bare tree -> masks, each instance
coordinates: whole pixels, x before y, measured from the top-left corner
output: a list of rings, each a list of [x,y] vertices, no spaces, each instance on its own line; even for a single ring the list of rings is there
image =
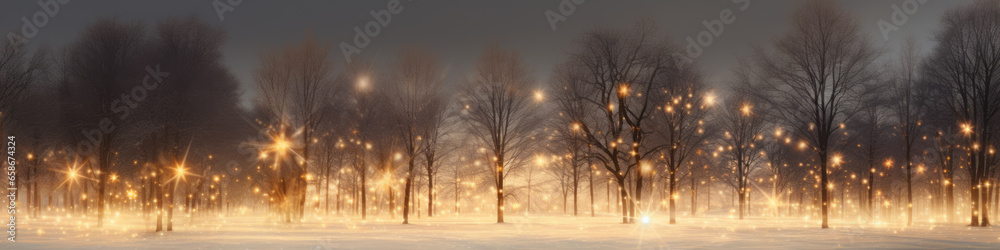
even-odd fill
[[[750,177],[760,165],[760,161],[765,157],[764,147],[766,143],[763,135],[766,130],[763,114],[754,111],[754,104],[748,96],[737,96],[730,99],[731,101],[722,113],[720,120],[724,133],[720,154],[726,156],[732,163],[733,167],[729,176],[737,193],[739,202],[739,217],[742,221],[748,202]]]
[[[46,189],[39,189],[39,185],[46,177],[56,171],[50,171],[51,166],[46,166],[47,157],[55,151],[61,142],[58,123],[59,111],[57,105],[38,105],[36,101],[53,99],[58,97],[58,93],[53,86],[44,82],[32,83],[23,94],[23,100],[35,100],[33,101],[22,101],[16,104],[14,109],[8,113],[12,126],[6,127],[15,132],[10,135],[23,135],[24,139],[18,139],[16,147],[20,150],[25,169],[18,178],[18,184],[23,191],[16,194],[18,199],[22,194],[26,196],[24,210],[28,216],[40,216],[42,204],[40,194]]]
[[[444,79],[444,70],[436,56],[430,52],[419,48],[412,48],[401,51],[396,62],[393,66],[391,81],[397,83],[394,97],[392,101],[394,113],[393,122],[398,134],[402,148],[405,154],[407,165],[404,193],[403,218],[403,224],[408,224],[410,208],[411,187],[415,174],[414,170],[416,158],[423,154],[429,145],[423,140],[431,135],[431,130],[438,129],[432,125],[440,125],[440,117],[444,115],[444,102],[438,93]],[[433,164],[433,160],[429,160],[428,165]]]
[[[943,19],[943,28],[937,35],[937,46],[924,65],[922,77],[927,77],[930,89],[945,90],[940,99],[942,106],[949,107],[952,114],[959,120],[956,129],[967,137],[970,184],[971,226],[989,226],[988,213],[980,213],[988,210],[989,192],[981,189],[995,167],[989,163],[997,157],[986,153],[996,144],[996,135],[993,126],[998,122],[997,115],[1000,111],[1000,42],[996,39],[1000,34],[1000,25],[996,25],[1000,19],[1000,2],[983,0],[949,11]]]
[[[772,141],[763,144],[761,149],[764,154],[765,161],[769,176],[768,178],[772,185],[771,196],[772,201],[780,201],[786,190],[789,190],[796,176],[792,173],[796,170],[791,160],[792,151],[790,138],[782,137],[785,132],[778,128],[774,131],[774,137]],[[775,216],[781,216],[780,207],[778,207],[779,202],[774,202],[774,210]]]
[[[126,124],[131,121],[122,115],[128,115],[110,107],[121,102],[122,95],[130,92],[135,85],[142,84],[148,57],[148,41],[143,24],[136,22],[123,22],[116,19],[102,19],[89,26],[78,39],[70,45],[63,70],[64,74],[60,84],[60,90],[62,102],[61,108],[64,125],[67,130],[70,147],[68,151],[69,158],[75,158],[97,162],[95,171],[98,196],[98,227],[102,226],[105,213],[106,184],[113,163],[114,152],[122,146],[124,130],[129,129]],[[151,84],[155,82],[151,79],[146,81]]]
[[[457,139],[452,136],[457,127],[453,120],[456,114],[447,98],[442,98],[437,105],[428,108],[436,108],[440,110],[430,111],[439,115],[432,116],[428,128],[427,134],[424,139],[425,146],[424,155],[426,172],[428,180],[428,217],[433,217],[435,212],[435,203],[434,199],[436,192],[434,186],[435,176],[441,168],[440,162],[457,149],[457,144],[452,142]]]
[[[886,110],[887,102],[890,98],[886,98],[887,88],[879,85],[871,85],[864,91],[870,94],[865,97],[857,117],[850,124],[850,128],[855,136],[856,142],[855,158],[859,159],[865,163],[863,168],[857,169],[861,172],[867,173],[866,188],[866,203],[863,203],[868,212],[869,220],[873,221],[875,217],[875,203],[876,177],[880,172],[876,171],[881,163],[879,158],[883,156],[885,151],[884,135],[891,126],[887,126],[889,118]]]
[[[890,83],[893,90],[889,92],[893,99],[891,109],[893,115],[903,143],[903,150],[905,162],[905,178],[907,193],[907,226],[912,225],[913,201],[912,187],[913,163],[912,158],[914,145],[920,137],[919,134],[923,111],[918,103],[916,86],[917,82],[919,61],[920,60],[916,54],[917,49],[915,41],[911,36],[904,45],[895,68],[891,69]]]
[[[349,154],[345,149],[351,133],[346,110],[348,97],[345,84],[337,84],[331,92],[330,100],[320,108],[326,118],[317,125],[316,137],[318,149],[318,156],[314,165],[319,177],[316,184],[318,194],[324,197],[323,213],[325,217],[330,214],[330,203],[336,196],[336,213],[340,214],[340,199],[342,195],[341,182],[343,175],[345,161]],[[337,194],[331,197],[331,182],[335,182]]]
[[[580,180],[582,174],[582,170],[589,168],[584,159],[586,141],[581,138],[579,132],[580,128],[579,125],[572,125],[567,128],[563,128],[565,124],[573,124],[566,120],[564,116],[560,114],[558,119],[552,119],[547,121],[549,124],[547,129],[549,142],[545,146],[546,149],[544,154],[537,155],[538,165],[545,165],[547,162],[550,167],[546,169],[549,174],[559,181],[561,191],[564,197],[564,213],[568,207],[567,201],[569,193],[572,192],[573,204],[573,215],[578,216],[578,204]],[[551,155],[547,158],[545,154]]]
[[[374,163],[375,167],[373,169],[377,179],[382,179],[375,183],[386,189],[384,194],[388,196],[386,200],[388,209],[384,210],[388,212],[391,219],[395,219],[398,209],[396,204],[398,192],[395,180],[396,173],[400,168],[395,161],[401,160],[403,156],[398,153],[401,148],[401,137],[397,134],[398,130],[396,125],[385,121],[394,121],[394,112],[390,99],[393,93],[386,91],[381,93],[381,99],[383,103],[379,112],[383,113],[377,125],[373,125],[373,128],[381,132],[369,135],[370,141],[370,147],[366,146],[366,150],[370,150],[370,162]]]
[[[690,200],[691,216],[697,216],[698,208],[698,194],[700,189],[705,186],[709,186],[709,198],[711,197],[710,192],[714,173],[709,166],[715,164],[711,158],[715,157],[711,152],[709,143],[712,142],[712,138],[710,137],[699,147],[694,152],[688,160],[689,169],[686,173],[686,177],[690,184]],[[677,183],[682,183],[678,178]],[[663,160],[665,161],[666,157],[664,155]],[[669,173],[665,176],[669,178]],[[668,192],[665,196],[670,195]]]
[[[623,223],[634,222],[636,204],[641,205],[641,193],[644,177],[640,172],[635,177],[635,192],[630,194],[626,184],[632,170],[642,164],[648,156],[670,145],[646,138],[658,129],[652,123],[658,109],[672,98],[687,98],[690,90],[683,87],[670,85],[696,79],[687,66],[676,60],[676,48],[668,41],[657,36],[655,27],[646,22],[639,22],[631,29],[596,29],[586,33],[579,38],[577,46],[567,62],[554,73],[559,93],[559,108],[575,126],[579,125],[581,135],[597,152],[587,157],[603,164],[607,170],[613,174],[620,187],[623,206]],[[681,107],[690,103],[685,99]]]
[[[714,103],[714,96],[709,92],[701,81],[688,69],[674,69],[680,71],[670,74],[665,74],[663,80],[671,83],[660,90],[667,95],[661,108],[663,114],[656,116],[654,121],[661,126],[655,128],[659,136],[665,143],[662,148],[665,163],[667,167],[666,173],[669,177],[669,186],[670,224],[676,223],[675,215],[676,211],[677,183],[679,179],[677,175],[683,165],[690,162],[699,149],[703,149],[705,143],[711,133],[706,131],[705,120],[711,107]]]
[[[18,197],[24,192],[27,196],[27,204],[29,214],[38,213],[40,205],[38,185],[40,174],[38,170],[43,168],[38,165],[41,155],[52,145],[41,139],[48,139],[55,128],[54,124],[59,110],[47,105],[35,105],[35,100],[42,100],[55,97],[54,91],[46,91],[49,87],[40,85],[50,80],[46,76],[49,72],[51,62],[46,49],[40,49],[29,55],[24,45],[7,40],[0,43],[0,138],[9,138],[4,135],[11,130],[9,125],[14,124],[21,133],[30,135],[29,147],[25,147],[29,153],[27,159],[29,167],[17,185],[26,185],[23,192],[17,192]]]
[[[512,170],[522,165],[527,159],[542,120],[534,104],[531,89],[533,82],[530,71],[516,52],[503,50],[497,45],[491,45],[480,57],[475,65],[469,88],[463,94],[466,109],[461,116],[469,126],[469,133],[481,143],[492,157],[492,162],[488,164],[496,188],[497,200],[497,223],[504,223],[504,180]]]
[[[565,159],[557,164],[557,168],[566,177],[566,181],[571,183],[571,188],[573,196],[573,215],[578,217],[578,207],[580,180],[583,170],[589,170],[590,166],[586,162],[584,149],[587,147],[585,139],[581,137],[579,125],[571,125],[567,128],[560,128],[560,125],[573,124],[572,122],[568,122],[564,119],[554,119],[549,121],[554,128],[552,132],[555,134],[551,138],[555,140],[556,146],[549,148],[556,152],[552,154]],[[561,113],[559,117],[564,117]]]
[[[956,112],[952,89],[945,82],[941,82],[940,75],[930,74],[933,61],[925,60],[921,67],[921,79],[918,83],[918,98],[925,101],[920,102],[924,111],[925,123],[933,133],[932,152],[936,154],[937,162],[941,171],[943,193],[942,197],[947,215],[946,221],[955,222],[955,199],[954,189],[956,180],[955,169],[965,160],[970,160],[961,152],[964,151],[962,146],[967,144],[967,139],[956,120],[962,120],[960,112]]]
[[[781,122],[796,136],[807,140],[818,157],[820,168],[820,180],[822,215],[822,228],[828,228],[828,168],[830,157],[831,138],[840,127],[840,123],[846,120],[854,113],[863,86],[873,80],[876,74],[872,66],[879,53],[862,34],[856,19],[832,2],[815,0],[805,3],[791,18],[792,29],[776,40],[773,45],[773,51],[762,48],[757,49],[754,58],[756,79],[750,83],[747,90],[755,93],[762,102],[760,106],[764,110],[773,110],[774,119]]]
[[[23,44],[13,43],[9,40],[4,40],[0,46],[0,135],[2,135],[5,127],[11,120],[13,108],[18,104],[26,90],[31,86],[37,84],[41,81],[45,80],[45,74],[48,70],[49,60],[47,50],[41,49],[31,54],[25,49]]]
[[[290,179],[282,180],[289,189],[295,190],[294,196],[285,192],[278,197],[293,198],[298,212],[297,217],[302,219],[306,197],[307,171],[310,164],[310,151],[316,127],[323,119],[322,107],[328,102],[330,95],[328,91],[333,87],[333,64],[328,57],[330,47],[317,41],[309,34],[302,43],[289,46],[280,50],[263,54],[261,67],[255,71],[255,82],[260,94],[260,102],[270,114],[278,119],[276,126],[280,137],[297,137],[295,142],[286,149],[293,151],[292,161],[294,168],[287,168]],[[291,210],[286,216],[291,217]]]
[[[221,47],[225,40],[225,32],[195,17],[166,19],[158,22],[151,45],[152,60],[163,70],[170,72],[155,89],[151,89],[135,112],[137,128],[131,131],[140,136],[162,133],[159,142],[162,152],[170,152],[157,165],[164,174],[169,174],[172,181],[163,186],[165,197],[161,197],[167,207],[167,231],[173,231],[173,214],[177,196],[175,192],[182,181],[187,181],[185,174],[207,171],[203,164],[193,164],[188,160],[192,146],[199,155],[208,158],[211,147],[228,141],[225,130],[233,130],[233,125],[240,120],[238,116],[238,83],[222,63]],[[206,139],[207,135],[212,135],[212,139]]]
[[[353,153],[351,158],[353,171],[357,177],[357,188],[359,198],[357,203],[363,219],[367,217],[368,173],[373,170],[370,158],[375,140],[390,132],[384,124],[383,120],[387,114],[386,94],[387,88],[383,87],[384,82],[372,63],[357,60],[345,66],[338,80],[343,85],[353,86],[353,90],[349,97],[350,108],[346,116],[351,123],[349,124],[350,134],[347,145]]]

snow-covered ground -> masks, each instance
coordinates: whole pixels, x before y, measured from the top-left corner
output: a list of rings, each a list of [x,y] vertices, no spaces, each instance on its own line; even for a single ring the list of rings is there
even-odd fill
[[[751,218],[741,221],[729,218],[681,217],[676,225],[669,225],[664,217],[649,218],[649,224],[620,224],[620,217],[604,216],[600,217],[552,215],[528,216],[507,216],[507,224],[494,224],[495,218],[487,216],[453,216],[413,219],[410,225],[402,225],[394,221],[360,221],[355,218],[314,218],[302,223],[285,224],[262,217],[201,218],[190,221],[186,218],[175,226],[175,232],[155,233],[140,220],[125,220],[121,216],[101,229],[94,228],[94,218],[46,217],[19,225],[17,243],[3,242],[1,249],[36,249],[115,248],[136,249],[336,249],[345,248],[378,249],[618,249],[653,248],[781,248],[804,249],[847,247],[852,248],[1000,248],[1000,228],[971,228],[962,225],[922,222],[910,227],[892,224],[872,225],[838,225],[838,220],[831,220],[832,229],[820,229],[816,220],[794,219]]]

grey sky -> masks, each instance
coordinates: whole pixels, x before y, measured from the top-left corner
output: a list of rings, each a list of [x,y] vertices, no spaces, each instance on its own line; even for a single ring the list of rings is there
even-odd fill
[[[730,9],[736,18],[704,51],[698,60],[710,83],[721,88],[738,57],[748,55],[754,44],[766,43],[786,30],[791,13],[801,2],[786,0],[750,0],[749,8],[741,11],[737,0],[620,1],[604,0],[586,0],[553,31],[545,15],[546,10],[559,11],[560,0],[533,1],[401,0],[402,12],[392,16],[391,21],[357,57],[372,59],[379,63],[390,61],[395,50],[404,45],[420,45],[438,53],[449,69],[449,80],[454,83],[460,80],[483,49],[494,40],[506,48],[518,50],[534,69],[540,84],[548,79],[549,72],[554,65],[562,62],[578,34],[596,26],[625,27],[642,18],[650,18],[656,22],[662,34],[670,36],[680,45],[687,47],[686,39],[708,29],[701,22],[719,18],[720,11]],[[341,66],[345,62],[338,45],[341,41],[351,43],[355,34],[353,28],[374,20],[369,11],[386,9],[387,0],[353,1],[275,1],[245,0],[221,21],[211,1],[180,0],[176,1],[110,1],[71,1],[58,11],[30,42],[32,46],[45,44],[53,48],[60,48],[77,37],[84,28],[99,17],[114,16],[127,20],[142,20],[151,26],[158,18],[195,15],[222,26],[228,33],[228,41],[224,48],[225,62],[242,83],[245,101],[255,95],[252,86],[252,72],[259,64],[258,56],[262,50],[299,41],[310,31],[318,38],[334,46],[330,56]],[[933,32],[938,29],[941,16],[949,9],[972,1],[931,0],[921,5],[896,32],[890,33],[889,40],[884,40],[877,24],[879,20],[890,21],[894,3],[900,7],[906,0],[841,0],[841,5],[857,17],[865,32],[877,46],[885,46],[890,53],[908,34],[912,34],[925,49],[931,48]],[[30,17],[42,9],[35,0],[2,3],[0,11],[0,31],[20,31],[23,17]]]

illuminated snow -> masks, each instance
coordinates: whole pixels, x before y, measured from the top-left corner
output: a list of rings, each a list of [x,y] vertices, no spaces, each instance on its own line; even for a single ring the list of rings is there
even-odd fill
[[[532,216],[507,216],[507,224],[494,224],[495,217],[483,216],[452,216],[412,219],[409,226],[385,217],[362,222],[358,218],[332,217],[323,219],[313,218],[305,222],[286,224],[261,217],[201,218],[194,220],[180,219],[173,232],[153,233],[152,224],[146,225],[140,220],[117,218],[100,230],[95,227],[93,218],[66,218],[52,217],[26,222],[19,230],[17,249],[30,248],[163,248],[250,248],[329,249],[344,248],[383,249],[387,248],[450,249],[458,248],[553,249],[706,248],[783,248],[806,249],[842,247],[851,248],[963,248],[976,247],[995,248],[1000,245],[1000,230],[996,228],[972,228],[957,224],[919,222],[911,227],[896,224],[868,225],[842,225],[831,219],[831,229],[820,229],[818,221],[795,218],[772,219],[768,218],[751,218],[741,221],[728,218],[699,218],[679,217],[677,225],[669,225],[664,217],[646,217],[650,223],[620,224],[620,218],[605,214],[599,217],[554,215]]]

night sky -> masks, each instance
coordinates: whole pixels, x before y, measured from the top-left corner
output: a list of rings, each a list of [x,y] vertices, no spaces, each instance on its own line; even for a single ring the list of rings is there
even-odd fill
[[[401,0],[402,11],[392,16],[391,21],[355,58],[365,58],[383,64],[391,60],[394,52],[403,45],[419,45],[436,52],[448,68],[449,84],[458,84],[486,46],[495,41],[505,47],[518,50],[533,68],[540,87],[546,81],[553,66],[563,61],[579,34],[596,26],[625,27],[644,17],[656,22],[662,34],[670,36],[681,46],[688,47],[687,37],[695,38],[699,32],[708,30],[701,22],[718,19],[721,11],[729,9],[735,18],[705,50],[697,60],[711,85],[722,88],[728,74],[740,56],[748,56],[755,44],[763,45],[788,28],[787,20],[800,1],[750,0],[747,9],[741,10],[744,0],[630,1],[587,0],[553,30],[544,12],[551,10],[559,14],[560,0],[536,1],[479,1],[457,0],[441,1]],[[244,105],[254,96],[252,71],[259,66],[259,55],[261,51],[300,41],[311,31],[315,36],[333,47],[330,55],[339,66],[345,62],[339,46],[341,42],[352,43],[355,34],[354,27],[375,20],[369,12],[386,9],[388,0],[354,1],[265,1],[245,0],[220,20],[212,1],[72,1],[62,6],[53,18],[30,41],[29,46],[45,45],[60,50],[79,35],[85,27],[98,18],[116,16],[124,20],[140,20],[151,26],[159,18],[196,16],[222,26],[228,33],[228,41],[224,48],[224,61],[242,83]],[[904,0],[875,1],[869,0],[839,1],[845,9],[858,18],[862,28],[876,46],[887,49],[886,59],[892,57],[893,50],[909,35],[914,36],[923,51],[933,47],[933,32],[938,29],[941,17],[946,10],[971,1],[929,1],[919,7],[897,31],[890,33],[886,41],[877,24],[879,20],[890,21],[894,5],[902,6]],[[20,31],[23,17],[30,17],[43,9],[34,1],[19,1],[6,4],[0,11],[0,31]]]

